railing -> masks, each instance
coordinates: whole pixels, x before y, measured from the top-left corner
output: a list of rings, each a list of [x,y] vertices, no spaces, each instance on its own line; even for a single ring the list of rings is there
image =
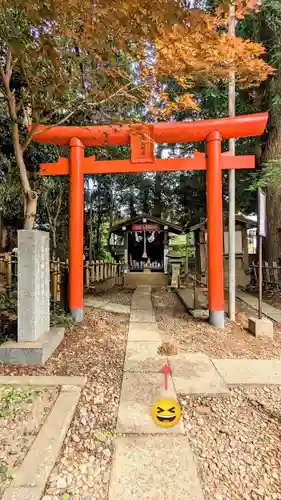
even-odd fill
[[[262,268],[262,274],[263,290],[268,291],[281,290],[281,267],[275,261],[271,266],[266,262],[264,262]],[[253,289],[258,289],[259,271],[258,263],[253,262],[250,267],[251,281],[249,287]]]
[[[114,284],[119,285],[123,285],[124,268],[124,264],[113,261],[105,261],[99,260],[91,263],[88,261],[84,262],[84,285],[85,291],[91,291],[98,287],[99,284],[104,283],[110,279],[114,280]],[[69,260],[63,261],[58,258],[52,258],[50,261],[50,285],[51,305],[54,307],[59,304],[65,307],[67,290],[69,269]],[[0,292],[4,293],[9,298],[13,296],[17,290],[17,255],[13,253],[0,253]]]

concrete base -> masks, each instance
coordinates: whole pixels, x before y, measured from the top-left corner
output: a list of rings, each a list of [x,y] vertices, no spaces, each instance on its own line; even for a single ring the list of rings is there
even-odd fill
[[[258,338],[273,338],[273,322],[270,320],[266,318],[261,318],[261,319],[253,317],[249,317],[248,322],[248,328],[250,332]]]
[[[224,328],[224,310],[218,311],[210,311],[209,309],[209,323],[213,326],[217,328]]]
[[[70,313],[75,323],[83,322],[84,312],[83,308],[79,309],[70,309]]]
[[[139,272],[129,272],[124,275],[124,288],[132,288],[134,289],[142,285],[147,285],[153,287],[164,287],[168,285],[168,275],[162,272],[151,272],[147,273]]]
[[[6,342],[0,346],[0,362],[7,364],[36,365],[36,364],[43,365],[59,345],[63,339],[65,330],[63,327],[53,327],[39,339],[33,342],[20,342],[10,341]]]

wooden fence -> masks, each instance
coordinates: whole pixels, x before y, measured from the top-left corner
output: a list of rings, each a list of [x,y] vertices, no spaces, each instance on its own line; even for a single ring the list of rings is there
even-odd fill
[[[264,262],[262,268],[262,272],[263,290],[268,291],[281,290],[281,267],[275,261],[271,266],[266,262]],[[257,262],[253,262],[250,267],[250,271],[251,277],[250,287],[256,289],[258,288],[259,270]]]
[[[123,285],[124,269],[124,264],[111,261],[104,261],[100,260],[91,262],[87,261],[84,264],[84,287],[86,292],[94,291],[100,284],[105,283],[109,280],[114,284]],[[66,297],[68,281],[69,265],[68,260],[62,261],[58,258],[52,258],[50,261],[50,285],[51,305],[55,306],[58,304],[63,305],[66,301]],[[0,292],[4,293],[8,297],[12,297],[15,293],[17,289],[17,254],[7,253],[0,253]]]

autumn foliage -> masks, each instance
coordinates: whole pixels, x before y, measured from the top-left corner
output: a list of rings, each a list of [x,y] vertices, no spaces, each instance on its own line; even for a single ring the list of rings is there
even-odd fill
[[[183,0],[43,0],[0,0],[0,52],[0,80],[12,126],[15,153],[27,202],[34,198],[25,169],[23,154],[36,130],[36,123],[56,120],[61,123],[90,108],[96,113],[96,121],[110,121],[113,112],[119,114],[122,120],[129,104],[149,106],[150,110],[169,116],[178,108],[199,108],[192,96],[192,88],[199,80],[206,83],[222,80],[227,81],[230,70],[235,71],[238,85],[245,87],[258,85],[273,71],[262,59],[264,50],[262,46],[227,34],[227,9],[230,1],[222,1],[213,13],[188,8]],[[175,78],[181,90],[179,98],[171,103],[163,91],[164,78]],[[258,0],[237,0],[237,15],[245,15],[258,7]],[[34,126],[31,133],[21,142],[19,135],[19,123],[33,122]]]

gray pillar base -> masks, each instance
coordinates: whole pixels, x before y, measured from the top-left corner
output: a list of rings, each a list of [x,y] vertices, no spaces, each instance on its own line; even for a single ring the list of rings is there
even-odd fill
[[[74,321],[74,322],[79,323],[77,322],[82,322],[84,317],[84,309],[82,308],[80,309],[70,309],[70,313]]]
[[[63,339],[65,329],[62,327],[53,327],[39,339],[33,342],[20,342],[8,341],[0,345],[0,362],[7,364],[36,365],[44,365],[47,360],[59,345]]]
[[[209,311],[209,323],[217,328],[224,328],[224,316],[225,314],[223,310],[221,311]]]

